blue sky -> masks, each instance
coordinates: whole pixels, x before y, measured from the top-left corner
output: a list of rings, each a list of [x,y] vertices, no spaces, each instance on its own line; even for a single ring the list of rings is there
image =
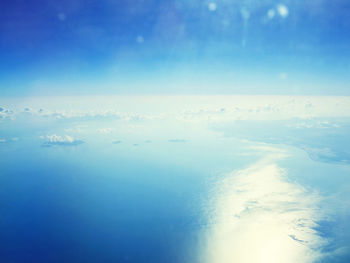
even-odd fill
[[[79,0],[67,1],[0,1],[0,86],[2,96],[98,94],[155,94],[194,93],[284,94],[349,95],[350,47],[350,4],[347,0],[328,1],[324,0],[308,1],[274,1],[270,0],[256,1],[223,0],[211,1],[168,1],[144,0],[126,1],[98,0],[86,1]]]

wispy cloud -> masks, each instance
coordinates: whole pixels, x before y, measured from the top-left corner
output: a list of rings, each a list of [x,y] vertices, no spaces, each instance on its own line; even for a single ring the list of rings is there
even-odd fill
[[[206,230],[206,244],[203,250],[205,262],[210,263],[227,263],[238,262],[242,263],[265,262],[274,263],[272,262],[296,263],[313,262],[323,256],[321,250],[328,242],[316,231],[317,223],[325,217],[319,208],[321,197],[316,193],[308,191],[300,185],[288,181],[285,170],[276,165],[280,155],[273,154],[246,169],[229,174],[217,185],[213,193],[212,199],[207,206],[207,214],[210,226]]]
[[[0,106],[0,119],[11,116],[12,119],[19,116],[29,117],[36,116],[60,120],[117,120],[133,122],[142,121],[162,120],[168,117],[174,118],[178,120],[194,122],[214,122],[238,120],[284,120],[296,118],[327,117],[350,117],[350,97],[288,96],[233,96],[146,96],[141,99],[136,96],[126,98],[119,96],[101,97],[93,103],[95,98],[78,97],[74,98],[69,97],[63,97],[59,99],[53,99],[31,98],[26,101],[19,103],[18,101],[4,100],[9,105],[15,105],[14,109],[6,109]],[[74,99],[76,105],[80,105],[89,103],[90,107],[76,107],[65,104],[65,102]],[[286,11],[281,7],[282,13],[285,15]],[[151,103],[152,105],[152,111],[148,110]],[[130,108],[130,105],[138,105]],[[66,108],[62,108],[62,105],[66,105]],[[276,15],[279,13],[275,10]]]
[[[98,131],[99,133],[104,134],[109,134],[114,130],[111,128],[99,128]]]
[[[24,115],[28,117],[29,116],[34,116],[52,119],[61,120],[82,120],[86,121],[93,120],[118,120],[132,122],[142,121],[149,120],[156,120],[162,118],[157,115],[150,115],[132,112],[121,112],[115,109],[105,110],[94,109],[90,110],[75,110],[71,109],[61,110],[51,109],[53,110],[47,110],[41,109],[37,110],[30,108],[26,108],[23,110],[15,113],[11,112],[16,116]]]
[[[15,142],[19,141],[19,138],[17,137],[13,137],[11,138],[6,138],[8,139],[4,138],[0,138],[0,143],[6,143]]]

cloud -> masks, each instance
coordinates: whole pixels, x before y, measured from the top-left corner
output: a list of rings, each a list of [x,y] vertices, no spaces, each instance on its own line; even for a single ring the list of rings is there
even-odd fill
[[[315,119],[317,120],[310,119],[306,121],[305,120],[303,121],[299,120],[295,122],[288,122],[286,125],[286,127],[290,128],[299,129],[328,129],[332,128],[332,129],[341,127],[339,125],[339,124],[325,120],[321,120]]]
[[[83,110],[85,111],[77,110],[45,110],[41,109],[37,110],[29,108],[25,108],[22,112],[17,113],[17,115],[25,114],[26,115],[38,116],[46,118],[51,118],[59,120],[63,119],[64,120],[79,120],[83,121],[96,120],[103,120],[107,119],[114,120],[119,120],[132,122],[161,119],[162,117],[159,115],[153,115],[141,114],[133,112],[120,112],[114,109],[106,110]]]
[[[78,120],[82,121],[97,120],[118,120],[132,122],[162,119],[162,114],[154,115],[156,114],[147,114],[135,112],[121,111],[113,107],[109,109],[103,109],[102,111],[100,105],[94,108],[82,110],[68,108],[64,109],[60,107],[56,108],[55,107],[45,108],[39,108],[34,105],[30,107],[24,107],[20,110],[6,109],[4,107],[0,107],[0,120],[3,119],[11,117],[11,119],[16,119],[16,117],[26,118],[35,117],[39,117],[48,119],[65,120]],[[17,104],[14,108],[19,108]]]
[[[46,139],[46,140],[43,144],[43,146],[48,147],[56,145],[63,146],[73,146],[82,144],[84,141],[75,139],[71,136],[67,135],[61,136],[54,134],[52,135],[48,135],[45,137],[41,137],[42,139]]]
[[[273,154],[246,169],[235,172],[229,174],[218,183],[214,189],[212,198],[206,206],[206,214],[209,226],[205,231],[206,241],[202,252],[205,263],[227,263],[238,262],[242,263],[261,262],[278,263],[276,262],[292,263],[297,262],[301,263],[314,262],[323,257],[322,249],[328,242],[316,229],[320,221],[325,219],[325,215],[319,207],[322,198],[316,193],[310,192],[298,184],[290,182],[286,176],[286,171],[277,165],[277,158]]]
[[[9,120],[14,119],[14,113],[13,111],[9,109],[5,109],[4,107],[0,107],[0,120],[4,120],[9,119]]]
[[[60,120],[82,121],[97,120],[117,120],[131,122],[161,120],[169,118],[183,121],[194,122],[222,122],[238,120],[283,120],[297,118],[322,117],[350,117],[350,97],[332,97],[326,96],[322,97],[312,96],[233,96],[163,96],[145,97],[141,100],[137,96],[128,98],[123,98],[123,103],[117,103],[122,97],[107,97],[98,99],[86,97],[82,98],[74,98],[77,104],[77,108],[73,108],[64,102],[70,97],[44,101],[38,98],[33,98],[26,103],[12,103],[14,108],[11,110],[0,107],[0,119],[4,119],[5,116],[13,118],[18,117],[27,118],[36,117]],[[282,14],[286,14],[286,7],[281,4],[280,11]],[[138,103],[137,107],[133,107],[133,111],[130,111],[130,107],[136,100]],[[150,100],[154,106],[151,111],[148,109]],[[281,77],[285,78],[285,73],[282,73]],[[278,14],[277,10],[274,9],[277,16]]]
[[[8,139],[2,138],[0,138],[0,143],[6,143],[15,142],[19,141],[19,138],[17,137],[13,137]]]
[[[97,130],[99,131],[97,132],[104,134],[109,134],[114,130],[111,128],[101,128]]]

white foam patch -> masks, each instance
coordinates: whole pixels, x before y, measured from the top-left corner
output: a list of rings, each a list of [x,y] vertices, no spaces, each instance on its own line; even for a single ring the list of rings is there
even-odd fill
[[[280,158],[282,154],[274,154],[246,169],[231,173],[221,181],[213,192],[213,196],[207,212],[209,226],[205,231],[206,241],[202,252],[205,263],[228,263],[237,262],[242,263],[269,262],[300,263],[313,262],[322,257],[321,248],[328,242],[315,230],[318,221],[324,218],[319,208],[320,196],[315,193],[311,193],[299,185],[288,181],[286,177],[286,171],[277,165],[276,159]]]

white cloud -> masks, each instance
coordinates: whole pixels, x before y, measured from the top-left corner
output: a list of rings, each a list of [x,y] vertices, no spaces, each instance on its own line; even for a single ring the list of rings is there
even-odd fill
[[[350,117],[350,97],[284,96],[233,96],[165,96],[123,97],[103,97],[98,100],[94,98],[63,98],[55,100],[51,99],[43,100],[38,98],[34,98],[28,103],[21,103],[9,101],[6,103],[15,107],[11,110],[2,108],[0,112],[0,120],[9,118],[13,119],[17,116],[21,116],[21,119],[37,116],[41,118],[46,118],[62,120],[76,120],[80,121],[99,120],[115,120],[129,122],[154,121],[168,119],[185,121],[190,122],[216,122],[238,120],[282,120],[296,118],[325,117]],[[65,104],[67,101],[74,101],[73,105],[78,104],[77,108],[72,108],[71,104]],[[283,79],[288,77],[284,72],[279,76]],[[16,112],[15,109],[21,109]]]
[[[88,128],[90,127],[87,125],[76,125],[70,128],[64,128],[64,131],[68,133],[81,133],[83,132]]]
[[[70,136],[66,135],[62,137],[63,136],[59,136],[55,134],[51,135],[47,135],[46,138],[47,138],[49,142],[73,142],[74,140],[74,138]]]
[[[38,116],[46,118],[53,118],[59,120],[67,119],[68,120],[101,120],[106,119],[126,121],[132,122],[136,121],[153,120],[157,120],[163,117],[161,114],[156,115],[152,114],[145,114],[134,112],[121,112],[117,110],[112,108],[108,110],[95,109],[87,110],[55,110],[57,109],[49,110],[45,110],[41,109],[37,110],[29,108],[26,108],[22,111],[14,115],[23,114],[34,116]],[[99,108],[100,105],[96,105],[96,108]],[[0,120],[2,113],[0,111]]]
[[[325,217],[318,206],[322,199],[315,193],[311,193],[299,185],[288,181],[285,170],[279,167],[276,162],[279,157],[270,154],[268,157],[246,169],[231,173],[220,182],[213,191],[212,199],[207,206],[207,214],[210,226],[206,230],[206,244],[203,249],[204,262],[211,263],[227,263],[238,262],[242,263],[261,262],[275,263],[313,262],[323,256],[321,250],[322,246],[327,245],[327,240],[321,237],[315,229],[318,221]]]
[[[74,139],[72,136],[67,135],[61,136],[54,134],[50,135],[45,136],[47,137],[40,136],[41,139],[46,139],[44,146],[60,145],[63,146],[78,145],[82,143],[83,143],[83,141]]]
[[[305,121],[303,121],[291,122],[285,125],[289,128],[300,129],[331,129],[329,128],[335,129],[340,127],[341,126],[337,123],[324,120],[323,121],[319,121],[310,119],[311,120]]]
[[[97,132],[104,134],[109,134],[114,130],[111,128],[101,128],[97,130],[99,131]]]
[[[15,142],[13,141],[17,141],[20,139],[18,137],[14,137],[10,139],[0,138],[0,143],[6,143],[11,141]]]

